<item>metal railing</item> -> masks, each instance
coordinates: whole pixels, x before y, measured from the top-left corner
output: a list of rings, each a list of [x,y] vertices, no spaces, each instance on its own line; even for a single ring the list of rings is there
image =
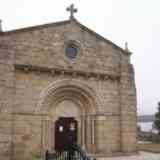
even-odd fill
[[[61,152],[51,153],[48,151],[46,151],[45,158],[45,160],[90,160],[90,159],[87,155],[85,151],[81,149],[81,147],[75,144],[70,145],[66,146],[64,150]]]

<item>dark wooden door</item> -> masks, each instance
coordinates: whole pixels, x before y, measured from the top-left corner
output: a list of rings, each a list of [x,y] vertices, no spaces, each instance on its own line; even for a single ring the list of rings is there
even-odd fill
[[[67,117],[62,117],[58,119],[55,124],[55,150],[61,152],[59,151],[63,151],[66,145],[76,143],[77,141],[77,121],[73,118],[71,117],[67,118],[69,117],[65,118]]]

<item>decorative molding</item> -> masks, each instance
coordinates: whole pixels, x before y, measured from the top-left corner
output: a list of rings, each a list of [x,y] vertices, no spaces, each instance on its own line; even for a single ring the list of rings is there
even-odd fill
[[[25,67],[24,70],[27,74],[29,72],[29,68],[27,67]]]
[[[86,114],[81,116],[84,117],[89,117],[87,116],[92,117],[96,117],[94,118],[103,117],[107,117],[105,118],[110,117],[116,117],[121,115],[119,114],[106,113],[104,114]],[[49,114],[45,113],[34,113],[28,112],[30,113],[20,112],[15,112],[10,114],[16,115],[20,115],[25,116],[23,115],[30,116],[49,116]]]
[[[98,94],[95,93],[94,89],[88,86],[89,85],[85,83],[78,79],[67,79],[69,78],[65,79],[59,80],[54,81],[41,92],[37,105],[35,108],[35,113],[39,113],[43,112],[44,113],[48,113],[48,109],[50,108],[50,103],[51,101],[55,103],[60,99],[59,94],[63,93],[67,88],[67,91],[78,94],[81,98],[76,97],[75,94],[70,95],[70,98],[76,98],[76,99],[78,98],[78,101],[81,100],[79,101],[85,105],[81,105],[84,106],[86,106],[86,110],[88,110],[87,114],[88,113],[97,114],[95,113],[99,112],[100,108],[102,105]],[[66,91],[64,97],[67,96],[68,98],[68,93]],[[88,105],[84,104],[84,100],[84,99],[86,100],[87,104]],[[51,105],[56,106],[56,104],[54,105],[53,104]],[[81,110],[83,110],[83,107],[82,108]],[[85,110],[84,111],[85,113]]]
[[[31,113],[19,112],[15,112],[11,114],[16,115],[29,116],[48,116],[48,114],[42,113],[33,113],[29,112]]]
[[[77,77],[77,72],[73,71],[72,75],[74,79],[75,78]]]
[[[91,79],[95,78],[97,80],[101,80],[106,81],[104,80],[109,80],[109,79],[113,81],[120,80],[120,75],[112,74],[102,73],[94,72],[90,72],[78,70],[68,69],[52,68],[45,67],[41,67],[29,65],[17,64],[15,64],[15,69],[20,70],[21,70],[27,73],[32,71],[37,72],[39,75],[42,72],[50,74],[53,76],[60,76],[65,75],[73,77],[73,78],[78,77],[82,77],[86,79]]]
[[[104,115],[100,115],[96,117],[96,120],[100,121],[104,121],[108,118]]]
[[[63,70],[60,71],[60,76],[64,76],[65,75],[65,71]]]
[[[54,76],[55,76],[55,70],[53,68],[51,71],[51,75]]]
[[[91,76],[91,74],[87,72],[86,72],[85,76],[86,74],[86,79],[89,79]]]
[[[83,116],[90,116],[97,117],[102,116],[111,117],[116,116],[114,117],[119,116],[120,116],[120,114],[112,113],[99,113],[95,114],[87,114]]]

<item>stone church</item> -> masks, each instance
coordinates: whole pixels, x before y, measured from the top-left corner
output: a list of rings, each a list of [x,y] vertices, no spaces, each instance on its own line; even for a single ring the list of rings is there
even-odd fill
[[[137,152],[136,101],[136,92],[134,76],[134,69],[130,61],[131,52],[127,48],[123,49],[80,23],[75,19],[74,14],[77,10],[72,5],[66,9],[71,13],[69,20],[25,28],[9,31],[1,31],[0,34],[0,159],[7,160],[27,160],[34,156],[36,157],[43,156],[46,150],[55,151],[63,148],[64,144],[69,142],[69,139],[80,145],[88,154],[96,156],[103,156],[125,154],[132,154]]]

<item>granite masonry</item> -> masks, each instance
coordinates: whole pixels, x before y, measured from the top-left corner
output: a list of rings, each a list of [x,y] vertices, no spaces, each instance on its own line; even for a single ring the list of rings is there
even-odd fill
[[[69,20],[55,23],[47,24],[10,31],[0,33],[0,159],[7,160],[30,160],[33,156],[38,157],[43,156],[47,149],[53,151],[55,150],[55,122],[61,117],[73,117],[77,122],[77,143],[91,155],[99,156],[103,156],[123,154],[132,154],[137,152],[136,101],[136,92],[133,67],[130,61],[131,52],[127,49],[123,49],[81,24],[72,16]]]

